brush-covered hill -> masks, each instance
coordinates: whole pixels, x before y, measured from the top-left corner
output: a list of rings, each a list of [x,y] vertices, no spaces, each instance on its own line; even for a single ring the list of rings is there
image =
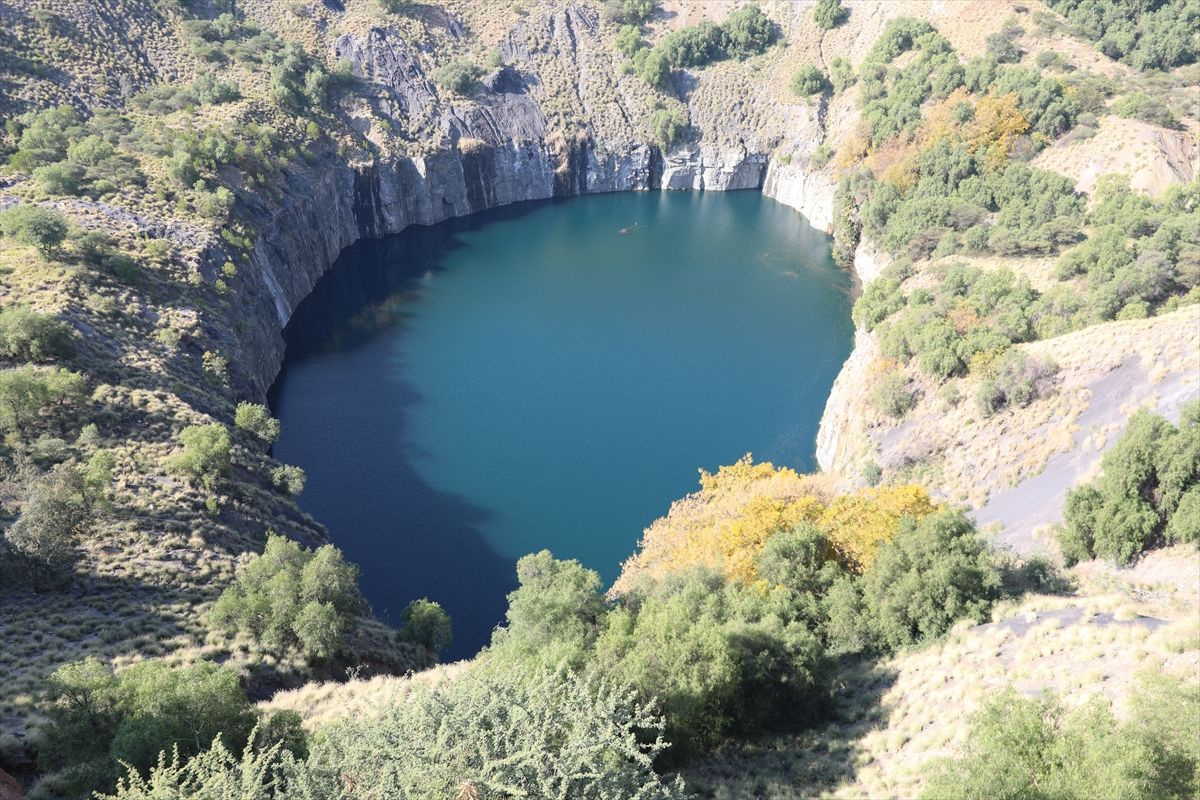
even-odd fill
[[[1196,616],[1194,401],[1200,394],[1197,6],[1188,0],[1135,8],[1119,2],[876,2],[654,3],[649,0],[413,3],[373,0],[203,2],[14,0],[0,6],[0,639],[0,765],[42,798],[112,790],[122,760],[145,771],[175,744],[186,761],[220,733],[236,753],[259,723],[256,748],[293,796],[363,796],[379,763],[353,741],[383,735],[419,744],[442,724],[471,748],[481,718],[507,732],[462,763],[457,751],[392,754],[428,782],[393,789],[414,796],[504,797],[512,748],[534,754],[520,780],[538,796],[676,796],[678,778],[710,796],[914,795],[927,786],[926,758],[971,753],[970,714],[1004,685],[1060,691],[1069,707],[1100,693],[1117,704],[1110,745],[1187,759],[1136,724],[1158,706],[1126,701],[1141,669],[1184,679],[1178,707],[1192,714],[1199,642],[1182,621]],[[517,201],[604,191],[761,189],[833,233],[835,256],[860,279],[856,346],[832,392],[818,441],[820,477],[732,464],[653,526],[610,595],[584,566],[526,560],[506,631],[477,663],[447,670],[449,691],[397,689],[395,676],[431,665],[447,630],[441,609],[416,602],[399,634],[374,620],[322,526],[297,507],[304,473],[269,456],[277,426],[262,403],[283,357],[282,325],[341,249],[354,241]],[[365,689],[387,726],[337,727],[330,709]],[[211,750],[182,773],[210,785],[239,761]],[[349,671],[363,680],[296,689],[259,710],[247,702],[314,679],[339,682]],[[939,613],[913,607],[886,589],[902,578]],[[503,713],[520,699],[555,739]],[[932,595],[922,559],[954,578]]]

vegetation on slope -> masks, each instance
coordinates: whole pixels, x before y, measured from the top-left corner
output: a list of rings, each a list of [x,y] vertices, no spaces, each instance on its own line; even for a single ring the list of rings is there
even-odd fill
[[[1142,552],[1162,544],[1193,543],[1200,545],[1200,401],[1183,408],[1178,428],[1162,417],[1140,409],[1132,415],[1123,436],[1101,459],[1102,474],[1095,482],[1072,489],[1068,495],[1058,540],[1068,564],[1099,557],[1125,564]]]

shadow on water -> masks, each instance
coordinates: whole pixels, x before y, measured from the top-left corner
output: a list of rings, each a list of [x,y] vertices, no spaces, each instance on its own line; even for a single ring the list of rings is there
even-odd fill
[[[361,568],[361,586],[380,618],[399,625],[402,610],[413,598],[428,597],[442,604],[455,622],[455,642],[445,659],[468,657],[488,641],[507,593],[516,587],[514,563],[498,554],[481,532],[491,513],[457,494],[438,490],[422,478],[415,463],[424,454],[411,437],[410,412],[424,398],[404,377],[404,364],[393,356],[387,376],[356,368],[352,356],[386,344],[378,334],[388,330],[387,342],[405,334],[409,306],[419,295],[426,275],[443,270],[445,256],[462,246],[460,235],[500,220],[515,219],[548,204],[543,202],[519,204],[430,227],[414,227],[386,239],[362,241],[346,249],[296,311],[283,333],[287,346],[284,368],[269,394],[270,406],[285,426],[310,432],[305,441],[282,439],[274,454],[284,462],[302,464],[310,474],[308,485],[299,505],[328,527],[333,541]],[[334,353],[348,368],[320,373],[321,381],[310,380],[304,364]],[[396,442],[397,446],[346,449],[337,443],[362,441],[364,428]],[[437,570],[433,565],[454,565],[452,574]],[[398,544],[383,547],[389,538]]]

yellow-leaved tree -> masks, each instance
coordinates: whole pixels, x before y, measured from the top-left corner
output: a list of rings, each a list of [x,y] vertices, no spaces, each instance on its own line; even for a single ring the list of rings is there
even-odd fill
[[[674,503],[667,516],[655,521],[645,532],[637,553],[623,565],[622,573],[612,590],[616,595],[628,591],[641,580],[655,580],[669,573],[702,566],[722,571],[727,578],[752,584],[757,578],[756,564],[768,539],[806,522],[815,525],[830,538],[834,556],[851,570],[860,572],[871,563],[879,546],[895,535],[903,516],[919,518],[936,509],[924,489],[917,486],[878,487],[838,496],[831,478],[822,474],[806,475],[766,462],[755,463],[748,454],[733,465],[722,467],[715,473],[701,472],[701,490]]]

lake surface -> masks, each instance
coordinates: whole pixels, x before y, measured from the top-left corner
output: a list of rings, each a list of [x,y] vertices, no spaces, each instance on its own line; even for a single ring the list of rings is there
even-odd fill
[[[454,618],[455,642],[448,658],[467,657],[488,641],[515,583],[515,560],[545,547],[561,558],[577,558],[611,583],[650,521],[667,512],[670,502],[697,488],[698,468],[713,470],[746,454],[810,471],[818,422],[833,380],[851,349],[850,276],[832,265],[827,238],[790,209],[756,193],[647,193],[604,195],[514,206],[350,247],[297,310],[286,330],[287,358],[271,399],[284,431],[273,453],[309,474],[299,505],[330,528],[332,539],[362,570],[362,588],[377,613],[394,623],[409,600],[425,596],[440,602]]]

